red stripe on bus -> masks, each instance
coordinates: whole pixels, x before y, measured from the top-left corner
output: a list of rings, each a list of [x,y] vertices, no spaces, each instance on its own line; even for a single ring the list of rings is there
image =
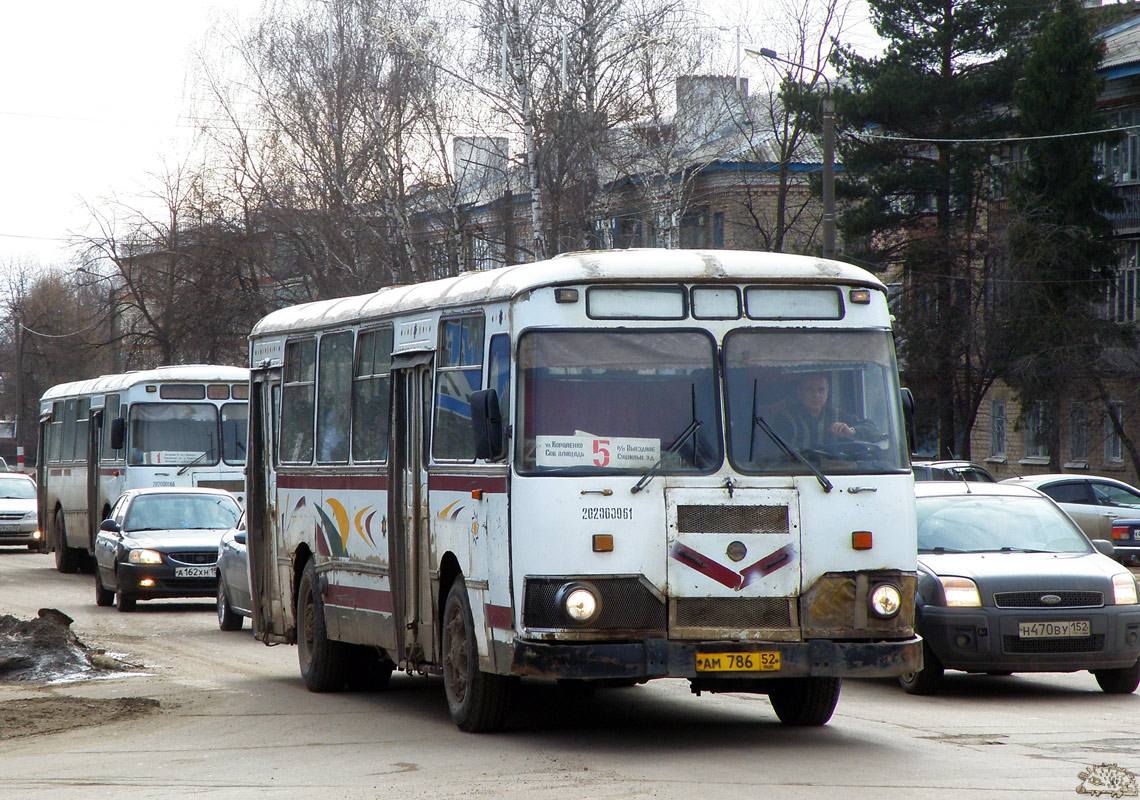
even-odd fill
[[[490,628],[504,630],[513,630],[513,616],[511,607],[500,606],[489,604],[485,604],[484,611],[487,623]]]
[[[452,475],[430,474],[428,480],[429,490],[450,491],[461,491],[465,492],[477,490],[493,494],[506,494],[508,481],[506,477],[487,477],[463,475]]]
[[[329,583],[325,603],[331,605],[388,613],[393,611],[391,591],[340,585]]]
[[[741,586],[743,580],[740,574],[723,566],[714,560],[678,542],[675,542],[670,553],[672,558],[690,567],[712,579],[732,589],[736,589]]]
[[[347,490],[351,489],[384,491],[388,488],[386,475],[344,475],[282,474],[277,475],[277,488],[320,490]]]

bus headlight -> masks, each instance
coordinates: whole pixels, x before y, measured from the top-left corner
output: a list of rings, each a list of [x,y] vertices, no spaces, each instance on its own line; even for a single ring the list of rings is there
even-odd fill
[[[596,617],[600,608],[600,602],[596,592],[592,587],[579,583],[564,585],[558,592],[557,601],[564,615],[573,624],[583,624],[587,623]]]
[[[162,554],[156,551],[147,549],[134,549],[129,552],[128,558],[128,562],[132,564],[151,565],[158,565],[162,564]]]
[[[901,594],[899,589],[891,584],[880,584],[872,590],[870,597],[870,606],[873,613],[880,618],[888,619],[897,615],[901,607]]]

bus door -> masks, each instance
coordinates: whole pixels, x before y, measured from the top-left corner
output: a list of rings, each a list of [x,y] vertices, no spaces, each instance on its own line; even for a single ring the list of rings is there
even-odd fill
[[[48,439],[51,421],[50,414],[45,414],[40,417],[36,449],[36,470],[38,526],[41,533],[41,547],[48,547],[49,520],[48,515],[48,492],[49,488],[48,479]]]
[[[394,656],[416,663],[434,660],[433,614],[428,569],[430,563],[426,453],[426,421],[425,404],[430,398],[432,353],[417,353],[394,357],[392,367],[392,410],[391,443],[388,472],[388,524],[389,574],[393,611]]]
[[[281,373],[279,369],[252,372],[248,422],[246,477],[245,481],[247,542],[252,608],[252,625],[256,636],[266,642],[285,641],[288,626],[286,621],[293,613],[286,614],[278,580],[275,541],[278,531],[275,461],[276,457],[277,410],[279,401]]]
[[[730,494],[727,490],[673,488],[667,491],[668,543],[668,580],[675,608],[670,617],[670,634],[685,639],[687,629],[695,629],[693,635],[707,634],[709,629],[764,629],[771,638],[780,638],[778,631],[790,632],[797,624],[794,599],[800,594],[800,524],[797,492],[792,489],[738,488]]]
[[[86,453],[86,492],[87,526],[89,534],[88,550],[93,556],[95,548],[94,544],[102,521],[99,504],[100,464],[100,436],[105,412],[100,408],[94,408],[89,411],[88,438]]]

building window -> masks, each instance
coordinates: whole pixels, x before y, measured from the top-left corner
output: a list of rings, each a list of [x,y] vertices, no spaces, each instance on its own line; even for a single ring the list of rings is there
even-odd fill
[[[700,208],[689,211],[682,216],[680,230],[680,248],[694,249],[705,248],[709,247],[708,234],[708,208]]]
[[[1004,458],[1006,454],[1006,432],[1007,408],[1005,400],[992,400],[991,407],[990,450],[990,456],[996,458]]]
[[[1123,421],[1123,403],[1114,401],[1111,405],[1111,412],[1106,413],[1104,423],[1104,459],[1106,463],[1119,463],[1123,461],[1122,441],[1113,419],[1114,415],[1117,421]]]
[[[1024,416],[1024,449],[1026,458],[1047,458],[1049,454],[1047,431],[1047,412],[1046,403],[1042,401],[1036,401],[1031,403]]]
[[[1070,408],[1069,421],[1069,460],[1075,462],[1085,462],[1088,458],[1088,423],[1086,406],[1082,403],[1073,403]]]
[[[1140,249],[1140,242],[1133,241],[1123,243],[1120,250],[1120,259],[1113,279],[1108,286],[1108,305],[1112,318],[1117,322],[1132,322],[1137,319],[1138,281],[1137,275],[1138,267],[1138,249]]]
[[[712,248],[723,249],[725,245],[725,217],[724,212],[714,212],[712,216]]]

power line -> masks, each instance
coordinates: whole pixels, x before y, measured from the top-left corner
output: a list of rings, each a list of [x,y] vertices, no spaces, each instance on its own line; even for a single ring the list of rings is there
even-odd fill
[[[1112,134],[1135,130],[1136,126],[1124,127],[1050,135],[995,138],[943,138],[913,137],[865,133],[858,133],[852,134],[857,138],[866,138],[892,141],[926,143],[969,144],[993,144],[1027,142]]]

